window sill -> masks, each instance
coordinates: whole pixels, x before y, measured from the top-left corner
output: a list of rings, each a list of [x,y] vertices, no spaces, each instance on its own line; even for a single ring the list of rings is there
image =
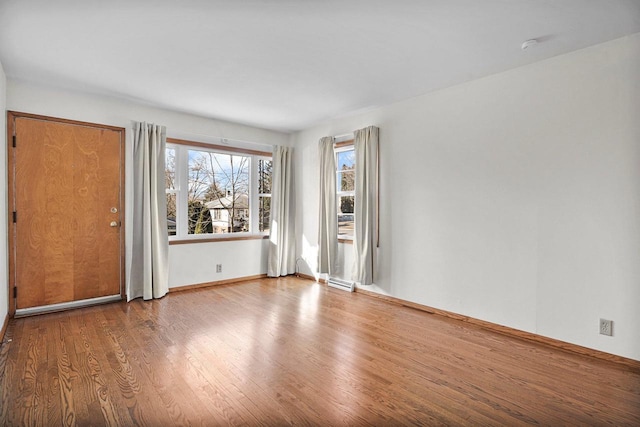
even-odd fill
[[[232,235],[227,235],[218,237],[196,238],[185,239],[175,240],[169,240],[169,245],[191,244],[200,243],[223,242],[233,241],[248,240],[255,240],[268,239],[270,235],[263,235],[251,234],[249,235],[245,234],[243,235],[234,236]]]

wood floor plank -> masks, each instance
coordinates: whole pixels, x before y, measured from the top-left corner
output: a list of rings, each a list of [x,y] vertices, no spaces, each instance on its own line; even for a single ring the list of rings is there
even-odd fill
[[[491,331],[461,321],[427,313],[360,294],[352,294],[296,278],[266,279],[170,294],[161,300],[124,302],[10,321],[0,355],[0,424],[5,425],[282,425],[605,425],[640,426],[640,372],[626,366],[565,351]]]
[[[23,370],[21,381],[14,389],[19,390],[18,395],[21,423],[28,425],[34,425],[43,424],[43,415],[45,405],[43,403],[43,387],[41,382],[38,382],[38,369],[41,365],[41,361],[43,356],[43,340],[38,325],[33,322],[29,322],[25,328],[25,346],[21,346],[19,352],[20,356],[18,361]]]
[[[387,406],[402,407],[405,402],[399,399],[393,399],[389,396],[394,391],[390,388],[391,382],[376,373],[380,370],[366,368],[365,364],[360,364],[361,369],[353,373],[339,373],[332,370],[334,363],[323,363],[322,360],[328,361],[337,360],[333,357],[323,358],[316,352],[322,352],[323,347],[313,349],[313,343],[317,341],[304,335],[291,335],[289,331],[279,331],[275,330],[276,341],[281,345],[279,353],[287,355],[289,359],[283,359],[283,368],[296,374],[302,375],[304,371],[298,371],[298,366],[303,366],[306,373],[311,376],[317,368],[319,375],[314,376],[314,381],[308,384],[318,384],[324,375],[336,377],[340,380],[336,382],[342,386],[338,391],[342,392],[345,397],[361,404],[365,410],[379,417],[378,423],[387,424],[393,421],[386,417],[381,409]],[[438,413],[421,413],[420,421],[428,420],[433,421],[438,420]],[[368,385],[379,382],[385,389],[374,394],[370,393]],[[340,407],[341,400],[332,399],[333,394],[327,396],[320,404],[327,402],[331,405]],[[307,392],[322,394],[322,390],[306,386]],[[395,420],[395,424],[400,424],[406,421],[411,424],[419,421],[408,418],[405,420]],[[352,426],[356,421],[347,418],[341,421]],[[296,357],[304,358],[304,365],[296,363]],[[350,415],[352,411],[347,409],[340,415]],[[275,360],[269,360],[269,366],[279,363]],[[284,304],[281,300],[273,306]],[[410,402],[404,406],[412,406]],[[305,391],[300,387],[302,394]]]
[[[191,417],[201,417],[215,420],[217,424],[227,424],[231,418],[238,417],[228,410],[226,405],[220,405],[225,396],[217,388],[203,377],[194,365],[198,363],[187,349],[186,343],[182,343],[179,358],[171,357],[171,352],[166,352],[166,347],[175,348],[178,338],[186,335],[180,330],[174,331],[172,326],[181,324],[179,313],[175,313],[172,321],[166,322],[154,312],[147,310],[146,304],[135,301],[131,305],[134,309],[130,312],[139,316],[137,321],[138,331],[147,331],[143,340],[144,346],[155,345],[160,351],[164,350],[168,360],[184,375],[183,379],[198,385],[196,388],[198,399],[206,403],[207,413],[191,414]]]
[[[74,393],[81,392],[77,386],[74,390],[73,383],[76,375],[72,366],[70,358],[69,351],[73,351],[73,348],[67,348],[66,329],[64,320],[58,320],[59,330],[54,333],[54,338],[56,341],[57,367],[59,383],[59,387],[62,415],[62,424],[66,426],[75,426],[77,422],[77,415],[75,405]]]
[[[47,357],[46,361],[47,371],[47,421],[46,425],[60,425],[62,422],[62,415],[60,393],[60,383],[59,379],[57,355],[58,355],[57,340],[53,339],[47,339]],[[46,330],[47,336],[55,334],[56,324],[52,322],[46,325]]]
[[[101,372],[102,369],[91,348],[87,352],[82,355],[83,366],[86,366],[88,376],[91,382],[92,390],[96,398],[89,404],[94,408],[92,412],[96,413],[98,409],[107,425],[124,425],[118,419],[110,396],[107,389],[107,383]]]
[[[98,332],[100,328],[97,315],[104,307],[92,307],[92,308],[84,310],[79,320],[80,330],[80,336],[88,358],[92,371],[94,386],[99,401],[103,419],[106,425],[119,425],[126,426],[134,424],[121,395],[116,392],[113,376],[107,356],[110,347],[105,348],[102,342],[102,335]]]
[[[157,393],[172,422],[177,425],[186,425],[191,421],[199,421],[203,423],[206,419],[192,419],[200,416],[197,410],[193,408],[191,399],[186,399],[192,393],[179,377],[174,374],[174,367],[164,355],[165,348],[160,341],[156,342],[144,327],[138,327],[135,334],[123,335],[124,343],[129,344],[128,352],[136,356],[135,360],[139,369],[143,373]],[[127,325],[119,315],[113,319],[120,330],[127,330]],[[181,399],[176,398],[181,395]]]
[[[140,355],[132,348],[130,339],[125,336],[125,331],[117,325],[112,317],[104,316],[99,313],[97,320],[100,325],[107,344],[111,350],[108,358],[119,389],[125,400],[133,421],[142,425],[162,425],[171,422],[171,414],[161,401],[157,391],[152,385],[145,373],[138,368]],[[119,340],[128,343],[124,348]]]
[[[19,411],[21,407],[21,401],[19,393],[16,392],[21,384],[21,378],[24,373],[23,365],[19,365],[21,350],[20,351],[21,344],[13,342],[13,336],[23,336],[26,322],[9,322],[5,336],[5,340],[2,346],[0,366],[3,366],[1,378],[2,389],[1,392],[2,398],[0,408],[0,420],[14,420],[19,419]],[[21,339],[22,345],[27,345],[28,339]]]

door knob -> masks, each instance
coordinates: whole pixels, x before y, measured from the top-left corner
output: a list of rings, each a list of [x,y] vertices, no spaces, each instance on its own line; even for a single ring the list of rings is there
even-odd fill
[[[112,227],[116,227],[118,226],[118,222],[116,221],[112,221],[111,223],[110,221],[110,226]]]
[[[111,207],[110,212],[115,214],[116,213],[118,212],[118,209],[115,207]]]

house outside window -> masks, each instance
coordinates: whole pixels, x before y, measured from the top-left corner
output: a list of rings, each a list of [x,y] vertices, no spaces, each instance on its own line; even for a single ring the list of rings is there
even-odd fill
[[[270,192],[271,169],[264,170],[264,163],[271,163],[270,153],[178,140],[167,138],[165,179],[166,180],[168,232],[170,240],[195,239],[226,234],[264,234],[269,230],[263,226],[261,218],[269,217],[270,205],[263,202],[263,198],[271,195],[262,192],[268,183]]]
[[[204,204],[209,211],[212,221],[212,232],[216,234],[220,233],[245,232],[249,232],[249,217],[248,213],[249,203],[249,199],[248,194],[242,192],[238,193],[229,192],[227,196],[223,197],[219,197]]]

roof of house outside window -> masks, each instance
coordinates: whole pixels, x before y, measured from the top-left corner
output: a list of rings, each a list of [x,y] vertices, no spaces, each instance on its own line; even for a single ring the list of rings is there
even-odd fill
[[[209,209],[229,209],[233,207],[236,209],[249,209],[248,195],[244,193],[239,193],[234,196],[236,197],[230,196],[222,197],[218,199],[208,202],[204,205]],[[233,202],[235,197],[235,203]]]

